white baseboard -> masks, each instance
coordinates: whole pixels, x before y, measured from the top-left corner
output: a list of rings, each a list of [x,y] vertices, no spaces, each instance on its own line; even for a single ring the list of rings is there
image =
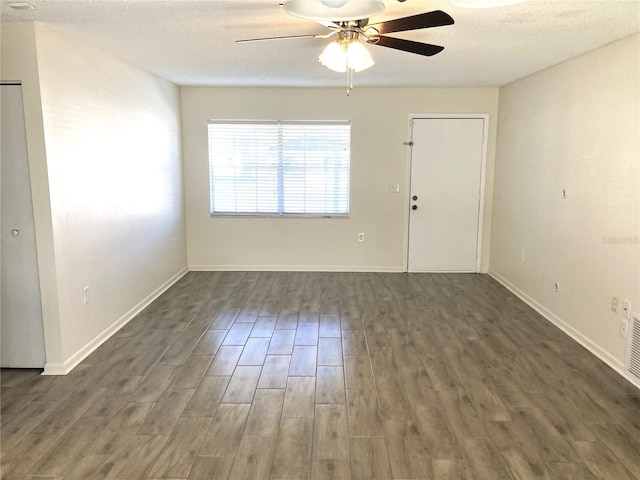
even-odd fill
[[[304,265],[189,265],[189,271],[277,271],[300,272],[327,272],[380,273],[402,273],[404,269],[400,266],[350,266]]]
[[[591,353],[601,360],[635,386],[640,389],[640,384],[632,378],[626,373],[624,363],[622,362],[563,320],[498,273],[490,270],[489,275],[497,281],[545,318],[585,348]]]
[[[186,274],[189,270],[185,267],[178,272],[160,286],[115,322],[67,360],[63,363],[45,363],[44,370],[41,375],[66,375],[82,361],[131,320],[139,313]]]
[[[69,373],[73,367],[67,368],[66,364],[56,363],[45,363],[44,370],[40,375],[65,375]]]

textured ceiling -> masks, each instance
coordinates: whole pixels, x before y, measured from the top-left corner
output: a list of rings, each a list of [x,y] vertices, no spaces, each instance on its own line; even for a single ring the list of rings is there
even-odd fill
[[[30,10],[9,9],[7,0],[0,0],[0,16],[3,21],[35,20],[180,85],[251,86],[344,86],[344,75],[327,70],[316,61],[327,39],[300,39],[235,44],[236,39],[328,32],[322,25],[287,15],[275,0],[29,0],[37,8]],[[368,46],[376,62],[375,66],[356,75],[356,86],[500,86],[603,45],[640,31],[640,0],[531,0],[518,4],[496,8],[474,9],[460,8],[445,0],[408,0],[403,3],[392,0],[385,0],[386,10],[371,23],[438,9],[444,10],[455,19],[455,25],[403,33],[396,36],[445,46],[445,51],[433,57],[425,57],[376,46]]]

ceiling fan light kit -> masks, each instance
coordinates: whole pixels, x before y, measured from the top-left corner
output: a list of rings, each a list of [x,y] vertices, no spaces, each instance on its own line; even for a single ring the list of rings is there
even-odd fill
[[[330,42],[319,57],[319,62],[324,66],[336,72],[344,73],[349,69],[358,72],[369,68],[375,64],[368,50],[356,39],[346,40],[338,40]]]
[[[385,6],[382,0],[305,0],[289,0],[282,6],[287,13],[297,17],[317,21],[346,21],[372,17],[384,11]]]

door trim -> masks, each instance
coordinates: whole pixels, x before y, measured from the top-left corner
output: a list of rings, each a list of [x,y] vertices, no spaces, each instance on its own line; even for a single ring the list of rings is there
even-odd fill
[[[482,258],[483,234],[485,195],[487,153],[488,148],[489,128],[490,115],[487,113],[480,114],[474,113],[454,113],[452,114],[409,114],[407,139],[413,143],[413,120],[418,119],[483,119],[483,139],[481,157],[480,190],[478,218],[478,236],[476,256],[476,273],[480,273]],[[409,250],[409,221],[412,151],[412,147],[406,149],[405,205],[404,226],[403,259],[403,272],[409,272],[408,264],[409,260],[408,254]]]

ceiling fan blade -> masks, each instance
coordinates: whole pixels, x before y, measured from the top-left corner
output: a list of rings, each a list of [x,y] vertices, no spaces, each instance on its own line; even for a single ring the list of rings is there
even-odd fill
[[[367,41],[368,43],[382,46],[394,49],[425,56],[432,56],[442,51],[445,47],[440,46],[391,37],[386,37],[382,36],[380,37],[374,37]]]
[[[274,40],[296,39],[307,38],[324,38],[324,35],[318,35],[309,34],[305,35],[301,35],[283,36],[270,37],[258,38],[246,39],[236,40],[235,43],[243,43],[263,41]]]
[[[381,34],[405,31],[449,25],[455,24],[453,18],[446,13],[440,10],[425,13],[374,24],[367,25],[373,27]]]

